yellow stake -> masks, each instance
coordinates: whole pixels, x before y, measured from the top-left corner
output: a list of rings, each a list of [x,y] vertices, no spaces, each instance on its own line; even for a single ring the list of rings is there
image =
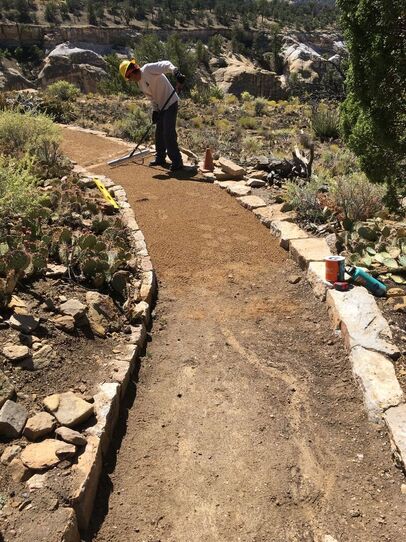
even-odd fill
[[[94,178],[94,181],[96,185],[100,191],[105,200],[109,203],[115,208],[118,209],[120,208],[118,204],[111,195],[108,191],[104,185],[98,178]]]

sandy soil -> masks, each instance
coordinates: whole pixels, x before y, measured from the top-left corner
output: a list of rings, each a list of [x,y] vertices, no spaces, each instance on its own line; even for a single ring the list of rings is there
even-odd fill
[[[353,381],[340,338],[332,332],[324,306],[314,300],[307,283],[289,284],[289,274],[298,272],[265,228],[233,199],[213,185],[169,178],[164,171],[130,165],[112,170],[102,165],[94,169],[123,184],[145,235],[160,282],[159,297],[150,342],[119,427],[101,480],[92,526],[85,540],[100,542],[323,542],[326,534],[345,542],[399,541],[406,539],[406,496],[401,494],[402,474],[393,466],[386,431],[368,422],[363,410],[361,395]],[[65,151],[80,164],[101,163],[106,157],[123,154],[123,146],[115,146],[97,136],[65,130]]]

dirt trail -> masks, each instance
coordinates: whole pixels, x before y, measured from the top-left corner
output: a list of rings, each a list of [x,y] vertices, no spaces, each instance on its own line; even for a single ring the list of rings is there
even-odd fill
[[[134,405],[125,412],[100,486],[92,527],[87,539],[101,542],[323,542],[327,534],[342,542],[402,541],[406,539],[405,495],[401,495],[402,474],[393,467],[386,433],[367,421],[340,339],[331,332],[324,306],[315,300],[305,281],[293,286],[287,279],[294,266],[255,217],[217,187],[191,181],[169,179],[163,171],[132,165],[112,170],[101,166],[94,168],[124,186],[146,239],[159,278],[160,290],[150,345],[139,372]],[[98,164],[111,155],[123,154],[123,149],[93,135],[65,130],[65,151],[81,165]]]

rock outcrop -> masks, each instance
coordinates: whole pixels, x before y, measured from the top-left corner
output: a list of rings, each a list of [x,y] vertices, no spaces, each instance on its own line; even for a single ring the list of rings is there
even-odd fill
[[[106,69],[107,65],[106,61],[100,55],[89,49],[82,49],[78,47],[70,46],[68,42],[58,46],[49,53],[45,60],[44,65],[38,77],[39,85],[44,87],[58,80],[65,80],[77,85],[83,93],[96,92],[100,81],[107,77]]]
[[[34,83],[25,78],[19,69],[18,64],[14,61],[6,59],[0,60],[0,91],[19,90],[36,87]]]
[[[276,73],[266,70],[258,68],[249,60],[239,55],[230,55],[223,57],[228,66],[214,70],[213,76],[217,85],[225,92],[231,93],[239,96],[242,92],[246,91],[255,96],[265,97],[271,99],[278,100],[286,97],[286,93],[282,86],[281,79]]]

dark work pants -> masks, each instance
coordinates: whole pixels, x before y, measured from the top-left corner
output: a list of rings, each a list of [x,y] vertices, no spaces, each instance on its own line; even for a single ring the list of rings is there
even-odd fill
[[[160,112],[159,119],[156,125],[155,137],[156,153],[156,159],[159,161],[164,161],[167,155],[168,155],[173,165],[178,166],[182,165],[182,158],[179,149],[177,139],[176,124],[178,109],[178,101],[164,111]]]

